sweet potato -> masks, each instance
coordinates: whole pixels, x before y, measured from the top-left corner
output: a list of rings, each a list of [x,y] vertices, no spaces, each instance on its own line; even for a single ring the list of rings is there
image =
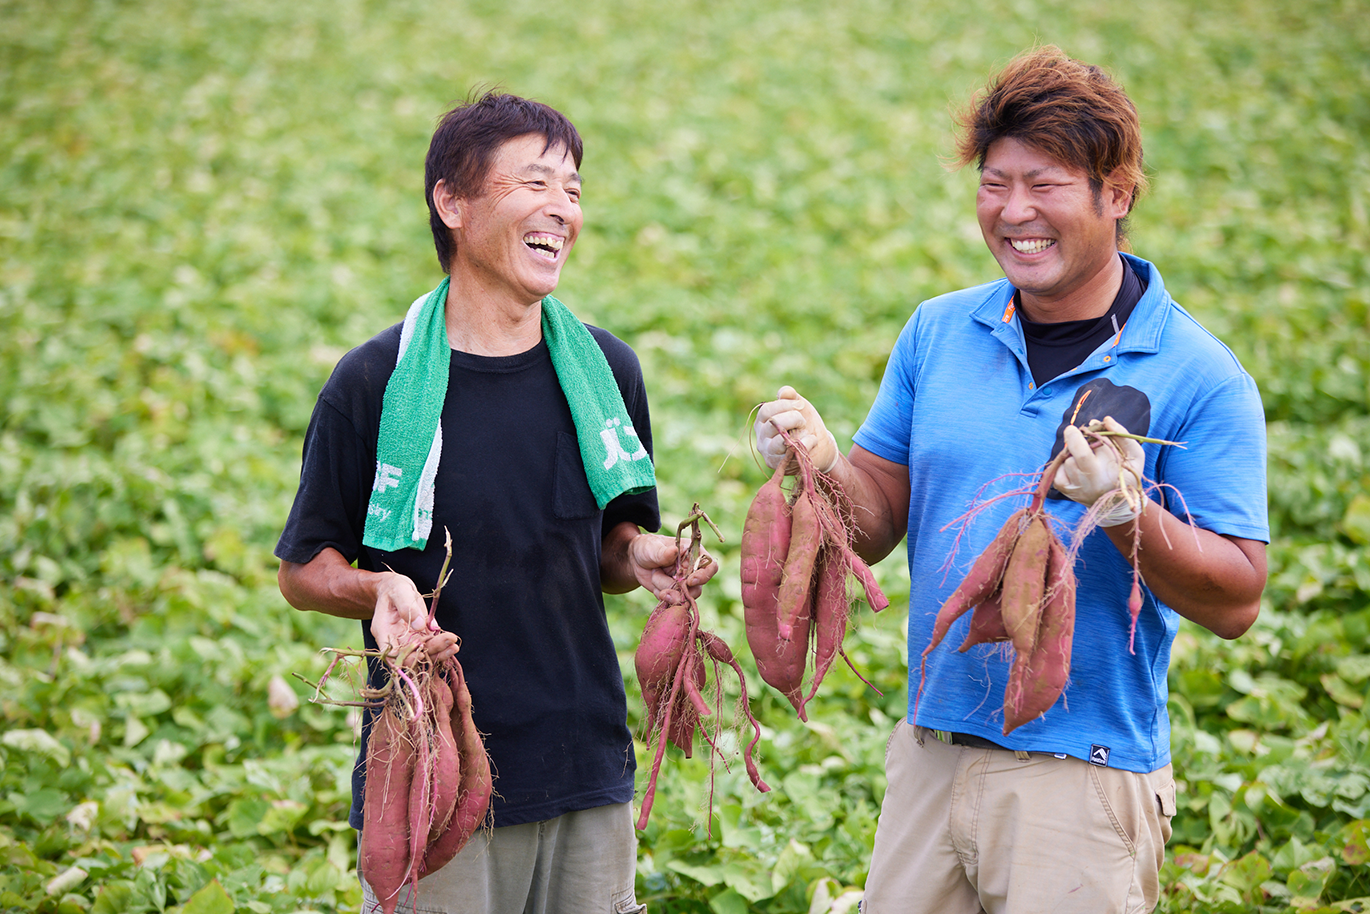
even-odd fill
[[[792,534],[791,510],[781,485],[786,467],[783,461],[754,498],[745,519],[741,545],[741,588],[747,639],[762,679],[794,702],[801,689],[806,659],[808,630],[804,629],[802,639],[791,629],[790,639],[781,639],[779,633],[780,595]],[[796,619],[806,618],[801,610]]]
[[[701,631],[700,637],[707,653],[716,661],[730,665],[738,676],[743,700],[743,709],[754,730],[753,738],[743,749],[744,763],[750,779],[759,792],[767,792],[771,789],[762,779],[753,757],[753,750],[760,738],[761,732],[759,721],[753,716],[746,701],[747,692],[745,676],[741,667],[725,642],[711,632]]]
[[[740,705],[759,733],[759,726],[751,714],[742,673],[723,641],[700,628],[698,608],[688,582],[694,572],[712,560],[701,548],[700,520],[717,529],[695,503],[691,514],[677,528],[677,554],[671,586],[658,594],[658,604],[650,616],[634,660],[647,709],[647,744],[655,752],[636,827],[646,829],[667,744],[672,741],[690,755],[695,729],[699,729],[710,750],[722,754],[717,738],[702,724],[703,718],[715,717],[701,693],[707,678],[704,665],[709,657],[714,663],[716,684],[720,663],[727,662],[738,674],[742,687]],[[755,739],[744,752],[748,760],[748,773],[759,790],[767,790],[750,758]],[[680,544],[685,529],[692,530],[688,548]]]
[[[422,864],[435,817],[433,799],[435,743],[430,721],[425,721],[408,729],[414,755],[414,765],[411,777],[408,803],[409,859],[415,864]],[[425,682],[424,692],[431,698],[431,690]],[[431,717],[431,709],[425,708],[425,715]]]
[[[1053,706],[1064,690],[1069,677],[1074,625],[1076,585],[1067,550],[1053,537],[1050,542],[1048,563],[1047,590],[1042,607],[1040,628],[1036,634],[1034,648],[1030,654],[1019,654],[1015,659],[1005,694],[1003,733],[1007,734],[1017,727],[1044,714]]]
[[[358,867],[360,875],[374,891],[385,914],[395,911],[406,883],[411,884],[410,901],[418,898],[420,880],[451,860],[488,814],[494,781],[481,737],[472,719],[470,694],[460,664],[454,656],[436,662],[428,652],[439,596],[447,576],[453,547],[447,536],[447,555],[429,605],[428,626],[401,634],[400,643],[369,650],[325,649],[336,655],[317,684],[315,701],[364,707],[370,719],[365,754],[364,822],[360,838]],[[344,702],[324,699],[325,685],[333,670],[345,657],[361,660],[383,671],[360,690],[360,701]]]
[[[430,874],[449,862],[465,845],[489,815],[489,806],[493,791],[493,780],[487,753],[473,719],[471,698],[460,666],[449,670],[449,685],[454,698],[451,710],[452,730],[458,749],[459,776],[456,802],[451,818],[440,836],[428,846],[423,861],[423,874]]]
[[[825,543],[819,555],[814,601],[814,671],[808,694],[797,708],[801,719],[806,721],[805,706],[813,698],[841,648],[846,629],[849,604],[847,592],[847,565],[839,551]]]
[[[819,549],[822,545],[823,535],[809,489],[801,489],[791,508],[791,539],[778,598],[777,636],[783,641],[802,641],[807,648],[807,614],[811,606],[811,587]]]
[[[1004,625],[1000,603],[1001,591],[997,590],[976,606],[973,612],[969,631],[967,637],[958,650],[963,653],[976,644],[996,643],[1009,641],[1010,637]]]
[[[740,545],[742,598],[746,621],[749,628],[756,624],[774,626],[784,566],[789,550],[792,524],[786,496],[781,484],[785,473],[784,461],[754,497],[746,516]]]
[[[848,571],[855,576],[862,586],[868,604],[874,612],[879,612],[888,607],[891,603],[879,587],[872,570],[866,562],[859,557],[848,543],[840,551],[845,560]]]
[[[393,914],[398,903],[400,890],[411,877],[412,861],[410,846],[409,796],[415,760],[404,723],[390,707],[384,707],[374,716],[367,743],[366,778],[364,800],[365,822],[360,835],[359,862],[360,874],[372,888],[381,904],[384,914]]]
[[[1021,508],[1009,517],[991,542],[977,558],[962,581],[942,605],[935,619],[932,638],[922,654],[927,655],[942,642],[954,622],[966,612],[979,605],[994,593],[1000,590],[1008,563],[1015,550],[1026,511]]]
[[[853,525],[840,509],[839,505],[825,498],[817,498],[815,504],[824,538],[824,546],[835,551],[846,568],[861,584],[872,611],[879,612],[889,606],[889,600],[882,592],[869,565],[857,554],[852,546]],[[816,483],[811,483],[815,491],[822,491],[816,488]]]
[[[1130,618],[1129,637],[1129,653],[1135,654],[1135,636],[1137,624],[1143,604],[1140,575],[1134,567],[1133,582],[1129,597],[1128,608]]]
[[[686,758],[692,758],[694,734],[700,723],[701,718],[711,713],[700,692],[706,682],[706,672],[697,655],[692,652],[682,658],[683,674],[680,678],[680,690],[676,697],[668,735],[669,740],[681,749]]]
[[[455,809],[459,786],[460,760],[459,749],[456,743],[452,723],[454,696],[446,674],[432,677],[430,689],[435,718],[435,739],[434,772],[431,803],[432,821],[426,844],[430,845],[440,837],[450,821]]]
[[[1030,655],[1035,645],[1040,619],[1042,600],[1045,591],[1049,549],[1054,537],[1043,515],[1036,513],[1028,516],[1026,527],[1017,542],[1005,568],[1000,603],[1005,628],[1019,655]]]
[[[692,636],[692,616],[688,603],[674,594],[669,594],[659,602],[649,617],[635,655],[635,669],[647,711],[649,731],[655,731],[664,718],[665,702],[670,700],[675,675]]]
[[[850,662],[840,647],[850,606],[845,595],[846,575],[851,572],[863,586],[868,604],[878,613],[889,605],[871,570],[852,547],[854,527],[840,490],[832,485],[831,480],[815,468],[805,448],[795,442],[781,430],[788,447],[785,459],[755,498],[744,529],[742,585],[748,642],[763,680],[786,696],[802,720],[807,720],[805,706],[838,653]],[[825,553],[830,576],[829,590],[840,577],[843,591],[841,625],[830,612],[824,629],[817,620]],[[783,510],[782,475],[792,462],[799,471],[787,517]],[[765,548],[763,534],[775,527],[782,527],[787,549]],[[811,644],[815,650],[815,673],[807,697],[804,693],[804,680]]]

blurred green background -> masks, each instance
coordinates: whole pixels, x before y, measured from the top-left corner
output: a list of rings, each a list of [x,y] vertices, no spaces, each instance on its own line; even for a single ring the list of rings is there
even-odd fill
[[[724,567],[702,604],[706,623],[744,653],[735,554],[744,511],[764,477],[749,449],[750,410],[789,382],[817,403],[845,448],[870,404],[895,335],[921,298],[998,276],[973,220],[974,173],[948,171],[953,111],[1018,51],[1045,42],[1112,71],[1140,108],[1152,189],[1132,218],[1133,248],[1160,267],[1174,296],[1235,350],[1262,389],[1270,435],[1271,581],[1257,628],[1232,644],[1187,625],[1177,642],[1170,683],[1180,807],[1165,873],[1164,911],[1361,910],[1370,894],[1370,734],[1363,711],[1370,684],[1370,251],[1370,6],[1349,0],[1102,3],[997,0],[971,5],[916,2],[526,2],[0,2],[0,786],[0,911],[356,911],[355,840],[344,822],[354,735],[346,712],[307,702],[323,646],[357,646],[357,625],[292,611],[276,592],[271,551],[295,490],[302,435],[317,391],[340,354],[401,317],[406,304],[439,280],[422,194],[422,161],[436,117],[475,88],[499,86],[562,109],[584,134],[585,227],[557,296],[637,349],[652,402],[663,512],[670,528],[699,501],[728,539],[709,546]],[[877,569],[896,605],[876,619],[864,611],[847,648],[884,697],[835,669],[807,726],[753,675],[748,685],[765,727],[760,762],[773,793],[755,795],[741,773],[671,754],[640,851],[638,894],[655,912],[848,912],[864,879],[883,783],[883,741],[904,708],[906,573],[897,554]],[[631,655],[651,604],[641,593],[607,599],[638,725]],[[268,701],[273,681],[302,703]]]

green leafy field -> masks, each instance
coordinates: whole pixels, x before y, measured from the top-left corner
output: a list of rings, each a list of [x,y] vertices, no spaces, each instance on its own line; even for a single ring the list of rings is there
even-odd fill
[[[484,2],[0,0],[0,875],[0,912],[356,911],[355,840],[344,821],[355,736],[346,712],[306,701],[325,646],[358,646],[357,624],[291,611],[276,591],[271,550],[295,490],[301,438],[316,392],[341,353],[390,323],[439,279],[422,198],[422,160],[435,118],[474,86],[500,85],[563,109],[583,132],[586,227],[558,295],[586,319],[614,330],[640,353],[652,401],[663,509],[671,527],[698,500],[729,539],[710,547],[724,567],[702,604],[707,626],[742,647],[736,547],[747,503],[764,478],[748,449],[749,411],[788,381],[816,402],[845,447],[873,398],[890,344],[919,299],[997,275],[972,219],[973,174],[943,169],[952,136],[949,112],[1021,48],[1048,41],[1116,73],[1141,109],[1153,189],[1133,217],[1134,249],[1160,266],[1176,298],[1229,343],[1262,387],[1270,435],[1271,580],[1256,629],[1230,644],[1188,625],[1177,642],[1170,686],[1180,807],[1165,874],[1164,912],[1359,911],[1370,901],[1370,276],[1370,8],[1358,0],[1163,0],[1140,7],[1054,0],[989,0],[980,4],[583,1],[560,5]],[[774,792],[757,796],[741,775],[671,754],[639,856],[639,894],[656,912],[842,912],[863,881],[883,789],[883,742],[904,708],[906,571],[897,554],[877,569],[896,605],[878,618],[864,612],[848,649],[884,697],[836,669],[808,726],[752,675],[752,699],[766,726],[760,765]],[[651,603],[641,593],[607,600],[634,705],[631,654]],[[274,681],[302,704],[268,701]]]

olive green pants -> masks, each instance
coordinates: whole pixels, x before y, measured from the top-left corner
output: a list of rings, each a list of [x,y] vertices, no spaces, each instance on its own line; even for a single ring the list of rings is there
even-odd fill
[[[1175,807],[1175,787],[1170,766],[1145,774],[1095,766],[1078,759],[948,744],[935,738],[932,731],[900,721],[891,736],[886,761],[888,785],[881,810],[861,914],[1139,914],[1153,910],[1159,899],[1159,873]]]
[[[635,901],[636,840],[631,804],[625,803],[572,812],[549,820],[479,831],[450,863],[417,882],[417,898],[411,898],[412,886],[403,887],[397,911],[411,914],[640,914],[646,909]],[[376,914],[382,910],[371,887],[363,880],[362,914]]]

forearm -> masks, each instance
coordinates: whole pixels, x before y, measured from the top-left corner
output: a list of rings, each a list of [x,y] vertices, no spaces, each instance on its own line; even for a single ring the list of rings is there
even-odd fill
[[[1267,574],[1265,544],[1258,541],[1223,536],[1187,524],[1152,501],[1138,520],[1103,529],[1124,557],[1132,558],[1135,541],[1142,580],[1155,596],[1183,616],[1226,639],[1236,638],[1247,631],[1256,619]]]
[[[283,561],[278,572],[278,581],[282,594],[290,605],[302,611],[314,611],[351,619],[370,619],[374,613],[382,580],[393,572],[377,573],[354,568],[333,548],[325,548],[306,565]]]
[[[603,538],[600,565],[602,592],[610,594],[620,594],[628,592],[638,587],[639,583],[630,559],[629,546],[632,540],[642,533],[634,523],[624,521],[615,525]]]
[[[886,461],[854,445],[849,455],[840,458],[828,474],[850,506],[854,529],[854,550],[869,564],[874,564],[889,555],[902,540],[907,530],[909,503],[908,467]]]

